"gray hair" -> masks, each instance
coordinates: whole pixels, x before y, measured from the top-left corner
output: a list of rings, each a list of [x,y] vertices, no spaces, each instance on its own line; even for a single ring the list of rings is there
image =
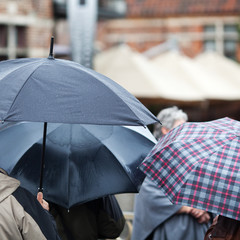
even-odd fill
[[[163,135],[161,130],[162,128],[163,127],[168,128],[166,129],[171,130],[173,127],[176,120],[182,120],[187,121],[188,119],[188,118],[187,114],[177,107],[175,106],[161,110],[158,114],[157,117],[160,121],[163,124],[156,123],[154,126],[153,134],[154,136],[157,140]]]

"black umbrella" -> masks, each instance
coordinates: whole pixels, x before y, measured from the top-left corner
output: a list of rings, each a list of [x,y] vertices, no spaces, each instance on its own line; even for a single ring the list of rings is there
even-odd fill
[[[46,139],[45,167],[43,187],[44,191],[44,196],[47,200],[68,208],[76,204],[81,203],[110,194],[122,193],[125,192],[134,193],[138,191],[145,176],[138,168],[138,166],[146,156],[156,142],[149,130],[142,127],[105,126],[76,124],[56,124],[50,123],[48,129]],[[22,185],[36,195],[39,179],[39,173],[41,164],[42,135],[40,123],[18,123],[7,127],[0,131],[0,161],[2,166],[14,177],[20,180]],[[14,144],[14,148],[9,143]]]
[[[55,59],[52,52],[53,46],[53,38],[51,42],[50,54],[48,58],[30,58],[10,60],[0,62],[0,121],[21,121],[44,122],[42,165],[40,180],[40,191],[42,188],[42,179],[43,171],[47,122],[58,123],[75,123],[111,125],[147,125],[158,121],[154,115],[146,108],[131,94],[115,82],[105,76],[74,62],[66,60]]]

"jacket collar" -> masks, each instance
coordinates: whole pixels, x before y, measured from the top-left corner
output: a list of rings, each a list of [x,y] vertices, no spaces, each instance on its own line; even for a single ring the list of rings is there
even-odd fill
[[[4,173],[0,173],[0,202],[1,202],[10,195],[19,187],[20,183],[19,181],[13,178],[3,174]]]

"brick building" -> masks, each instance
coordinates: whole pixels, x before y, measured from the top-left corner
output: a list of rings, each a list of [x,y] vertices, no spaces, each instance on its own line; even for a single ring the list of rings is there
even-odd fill
[[[153,1],[147,0],[126,0],[126,10],[124,18],[108,20],[104,19],[99,19],[98,35],[97,39],[100,46],[107,48],[123,41],[139,52],[143,52],[153,47],[165,42],[173,42],[180,48],[182,52],[191,57],[193,57],[206,50],[214,50],[231,58],[240,60],[239,37],[239,28],[240,0],[160,0]],[[110,0],[105,0],[105,5],[109,4]]]
[[[143,52],[155,46],[168,42],[165,47],[178,47],[187,55],[193,57],[205,50],[213,49],[227,56],[240,60],[239,35],[239,24],[240,0],[160,0],[98,0],[98,26],[96,34],[96,48],[100,50],[108,48],[121,42],[125,42],[134,49],[140,52]],[[20,57],[42,57],[48,55],[49,39],[53,33],[56,38],[56,51],[58,46],[63,47],[60,49],[67,49],[66,54],[68,54],[69,36],[68,25],[66,19],[66,0],[24,0],[20,1],[14,0],[2,0],[0,3],[0,60],[4,59]],[[90,0],[84,0],[84,5]]]
[[[16,0],[1,0],[0,3],[0,60],[8,59],[12,59],[22,57],[48,57],[49,51],[50,39],[53,33],[54,22],[53,19],[53,7],[52,0],[24,0],[20,1]]]
[[[173,48],[177,48],[183,53],[190,57],[194,57],[207,50],[214,50],[230,58],[240,61],[239,35],[240,11],[240,0],[156,0],[127,0],[123,1],[119,0],[114,1],[108,0],[102,0],[102,4],[106,6],[111,5],[114,3],[124,2],[126,6],[124,15],[119,18],[114,18],[110,19],[104,18],[99,18],[97,33],[97,45],[102,51],[120,43],[126,43],[133,49],[151,56]],[[201,121],[210,120],[226,116],[239,119],[239,101],[204,101],[199,103],[170,101],[166,102],[162,101],[156,102],[150,99],[148,103],[141,100],[155,115],[159,110],[172,105],[177,105],[188,113],[190,121]]]

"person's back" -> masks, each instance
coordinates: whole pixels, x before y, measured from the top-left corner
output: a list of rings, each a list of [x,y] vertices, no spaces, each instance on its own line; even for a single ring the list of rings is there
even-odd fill
[[[155,183],[150,179],[146,177],[140,190],[139,194],[136,196],[134,210],[134,216],[132,236],[132,240],[199,240],[203,240],[206,232],[209,226],[209,224],[205,222],[200,224],[192,215],[185,212],[180,213],[182,206],[180,205],[173,205],[164,194],[163,192],[159,190]]]
[[[173,205],[169,200],[150,178],[146,177],[141,187],[139,194],[136,195],[135,201],[132,240],[173,240],[171,239],[180,240],[203,240],[205,232],[206,232],[209,226],[208,220],[211,218],[207,212],[185,206],[177,205]],[[181,110],[176,107],[172,107],[160,111],[157,117],[161,121],[162,125],[159,124],[154,126],[154,130],[153,134],[156,138],[158,140],[173,128],[187,121],[187,115]]]
[[[0,217],[1,221],[0,228],[0,240],[20,240],[24,239],[29,240],[42,240],[46,239],[51,240],[55,240],[59,239],[56,229],[48,212],[44,210],[38,201],[31,193],[24,189],[20,187],[20,183],[19,181],[4,174],[0,171]]]

